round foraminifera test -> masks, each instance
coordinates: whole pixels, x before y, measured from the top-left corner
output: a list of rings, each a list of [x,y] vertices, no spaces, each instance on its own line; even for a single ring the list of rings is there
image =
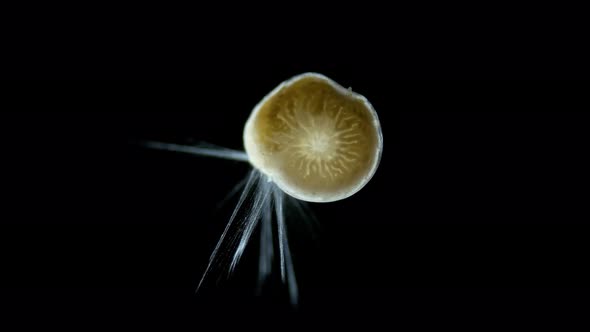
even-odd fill
[[[345,88],[323,75],[314,73],[304,73],[282,83],[269,94],[255,107],[246,124],[244,131],[244,143],[250,162],[286,193],[301,200],[313,202],[329,202],[347,198],[361,189],[371,178],[375,172],[380,160],[382,149],[382,136],[379,122],[376,112],[366,98]]]

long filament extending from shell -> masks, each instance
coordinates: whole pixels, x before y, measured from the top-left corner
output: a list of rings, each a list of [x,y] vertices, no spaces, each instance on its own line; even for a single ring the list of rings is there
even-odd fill
[[[216,208],[219,209],[225,205],[226,204],[244,188],[246,183],[249,177],[245,177],[236,184],[224,198],[216,204]]]
[[[220,158],[247,162],[249,160],[246,152],[220,147],[216,147],[206,144],[202,144],[195,146],[183,145],[168,143],[148,141],[142,143],[143,146],[154,149],[163,150],[186,153],[195,155],[215,157]]]
[[[285,243],[284,239],[286,235],[285,234],[284,217],[283,219],[284,214],[283,207],[282,195],[281,195],[275,191],[274,193],[275,201],[275,211],[277,219],[278,229],[279,246],[280,258],[280,269],[282,281],[285,282],[286,278],[285,257]]]
[[[198,285],[197,292],[201,287],[204,281],[210,272],[213,265],[216,260],[221,247],[234,223],[237,214],[240,209],[251,191],[255,183],[259,176],[259,174],[256,170],[252,170],[249,175],[243,191],[226,227],[222,235],[210,257],[210,259],[206,269]]]
[[[279,247],[280,253],[281,275],[283,282],[286,282],[289,290],[289,297],[293,306],[296,306],[298,302],[298,290],[293,265],[287,237],[287,232],[284,214],[284,200],[286,196],[276,184],[273,188],[273,192],[275,200],[275,208],[279,233]]]
[[[272,187],[272,183],[261,180],[259,174],[258,189],[255,193],[254,199],[251,208],[242,223],[243,229],[238,245],[235,251],[233,259],[230,266],[229,273],[232,273],[243,254],[244,251],[253,231],[257,225],[262,214],[262,209],[266,205],[269,198]]]
[[[298,290],[287,235],[284,206],[286,199],[290,201],[305,215],[303,208],[296,199],[286,195],[281,189],[258,170],[252,169],[246,178],[234,187],[224,202],[242,190],[240,197],[223,232],[212,253],[204,273],[197,287],[197,293],[214,269],[221,267],[221,265],[229,260],[228,275],[232,273],[238,264],[257,225],[261,224],[261,233],[259,271],[258,279],[260,292],[263,282],[271,275],[274,255],[273,224],[273,209],[276,222],[279,247],[279,260],[281,279],[288,287],[291,304],[296,307],[298,300]],[[141,144],[149,148],[242,161],[248,161],[248,157],[245,152],[204,144],[197,146],[190,146],[158,142],[145,142]]]

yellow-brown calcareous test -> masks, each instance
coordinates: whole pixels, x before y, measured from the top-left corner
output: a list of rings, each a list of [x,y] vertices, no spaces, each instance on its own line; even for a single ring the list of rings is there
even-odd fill
[[[382,137],[379,121],[376,113],[366,98],[343,87],[321,74],[307,73],[295,77],[282,83],[268,95],[255,107],[246,124],[244,132],[244,144],[251,163],[258,169],[265,174],[285,192],[293,197],[310,202],[329,202],[343,199],[352,195],[362,188],[371,178],[375,172],[379,163],[382,150]]]

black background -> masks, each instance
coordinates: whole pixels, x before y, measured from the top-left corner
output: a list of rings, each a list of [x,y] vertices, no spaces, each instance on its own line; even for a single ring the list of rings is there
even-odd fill
[[[566,47],[559,50],[573,56],[557,57],[525,32],[499,42],[486,31],[424,28],[418,24],[401,31],[383,20],[375,20],[371,31],[386,31],[379,35],[351,29],[350,34],[320,34],[310,43],[304,30],[295,41],[266,43],[264,26],[260,33],[233,31],[231,37],[208,26],[161,36],[157,27],[140,37],[129,29],[110,42],[95,42],[97,33],[66,28],[76,42],[61,53],[61,42],[36,34],[44,42],[16,52],[7,75],[16,78],[141,78],[137,81],[71,81],[5,82],[3,87],[2,138],[2,218],[0,224],[0,302],[3,320],[24,328],[55,327],[77,330],[202,330],[252,327],[325,329],[349,327],[363,330],[457,328],[528,328],[532,323],[566,329],[579,323],[588,311],[588,163],[587,83],[562,81],[465,81],[456,78],[579,78],[586,73],[572,59],[579,54]],[[311,234],[301,220],[290,219],[290,232],[301,295],[299,310],[291,309],[277,276],[261,296],[255,296],[256,246],[252,246],[233,278],[199,294],[193,293],[234,202],[218,209],[217,205],[249,169],[246,164],[143,149],[132,143],[140,139],[190,144],[203,141],[240,150],[243,125],[254,105],[281,81],[305,71],[318,71],[368,97],[380,116],[384,139],[383,159],[373,180],[358,194],[341,202],[310,205],[321,225]],[[189,78],[185,81],[157,81],[150,78]],[[465,38],[452,40],[460,30]]]
[[[546,313],[562,307],[573,316],[585,311],[587,291],[588,216],[587,209],[586,118],[578,111],[582,85],[569,83],[507,82],[421,82],[358,80],[342,72],[326,73],[367,96],[378,110],[384,133],[384,155],[376,176],[359,194],[341,202],[311,205],[321,224],[313,235],[296,219],[291,220],[293,248],[301,292],[301,308],[295,313],[288,308],[284,289],[276,285],[259,297],[254,296],[256,258],[248,254],[233,279],[196,296],[193,292],[232,205],[219,209],[215,206],[247,172],[247,164],[142,149],[128,142],[139,139],[186,143],[203,140],[232,148],[241,148],[242,126],[252,106],[277,82],[238,80],[206,82],[137,82],[16,84],[20,99],[2,119],[5,134],[2,233],[2,302],[8,305],[7,315],[19,313],[24,321],[78,322],[73,326],[141,326],[195,326],[220,319],[223,326],[255,317],[254,322],[281,314],[342,318],[352,314],[388,320],[394,326],[406,321],[425,324],[438,319],[461,320],[478,314],[487,322],[498,317],[531,313],[530,319],[551,319]]]

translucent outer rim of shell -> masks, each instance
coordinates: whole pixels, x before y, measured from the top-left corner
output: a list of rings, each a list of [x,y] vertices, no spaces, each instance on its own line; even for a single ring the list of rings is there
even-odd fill
[[[372,178],[376,172],[380,162],[383,148],[383,139],[379,119],[375,110],[367,98],[362,95],[345,88],[331,79],[322,74],[311,72],[307,72],[293,77],[284,81],[269,93],[255,106],[248,119],[245,126],[243,137],[246,153],[248,154],[249,162],[257,169],[268,177],[270,181],[275,182],[279,188],[292,197],[305,201],[319,203],[333,202],[347,198],[353,195],[362,189]],[[356,100],[360,100],[371,113],[374,127],[377,132],[377,146],[375,152],[377,155],[369,171],[357,185],[349,190],[343,191],[327,197],[322,197],[314,195],[307,195],[299,191],[295,191],[283,184],[280,174],[269,173],[262,164],[262,161],[257,159],[255,155],[263,155],[255,144],[250,144],[255,140],[250,138],[254,120],[263,105],[278,92],[284,88],[287,87],[300,80],[309,77],[318,78],[325,81],[342,94],[351,97]]]

